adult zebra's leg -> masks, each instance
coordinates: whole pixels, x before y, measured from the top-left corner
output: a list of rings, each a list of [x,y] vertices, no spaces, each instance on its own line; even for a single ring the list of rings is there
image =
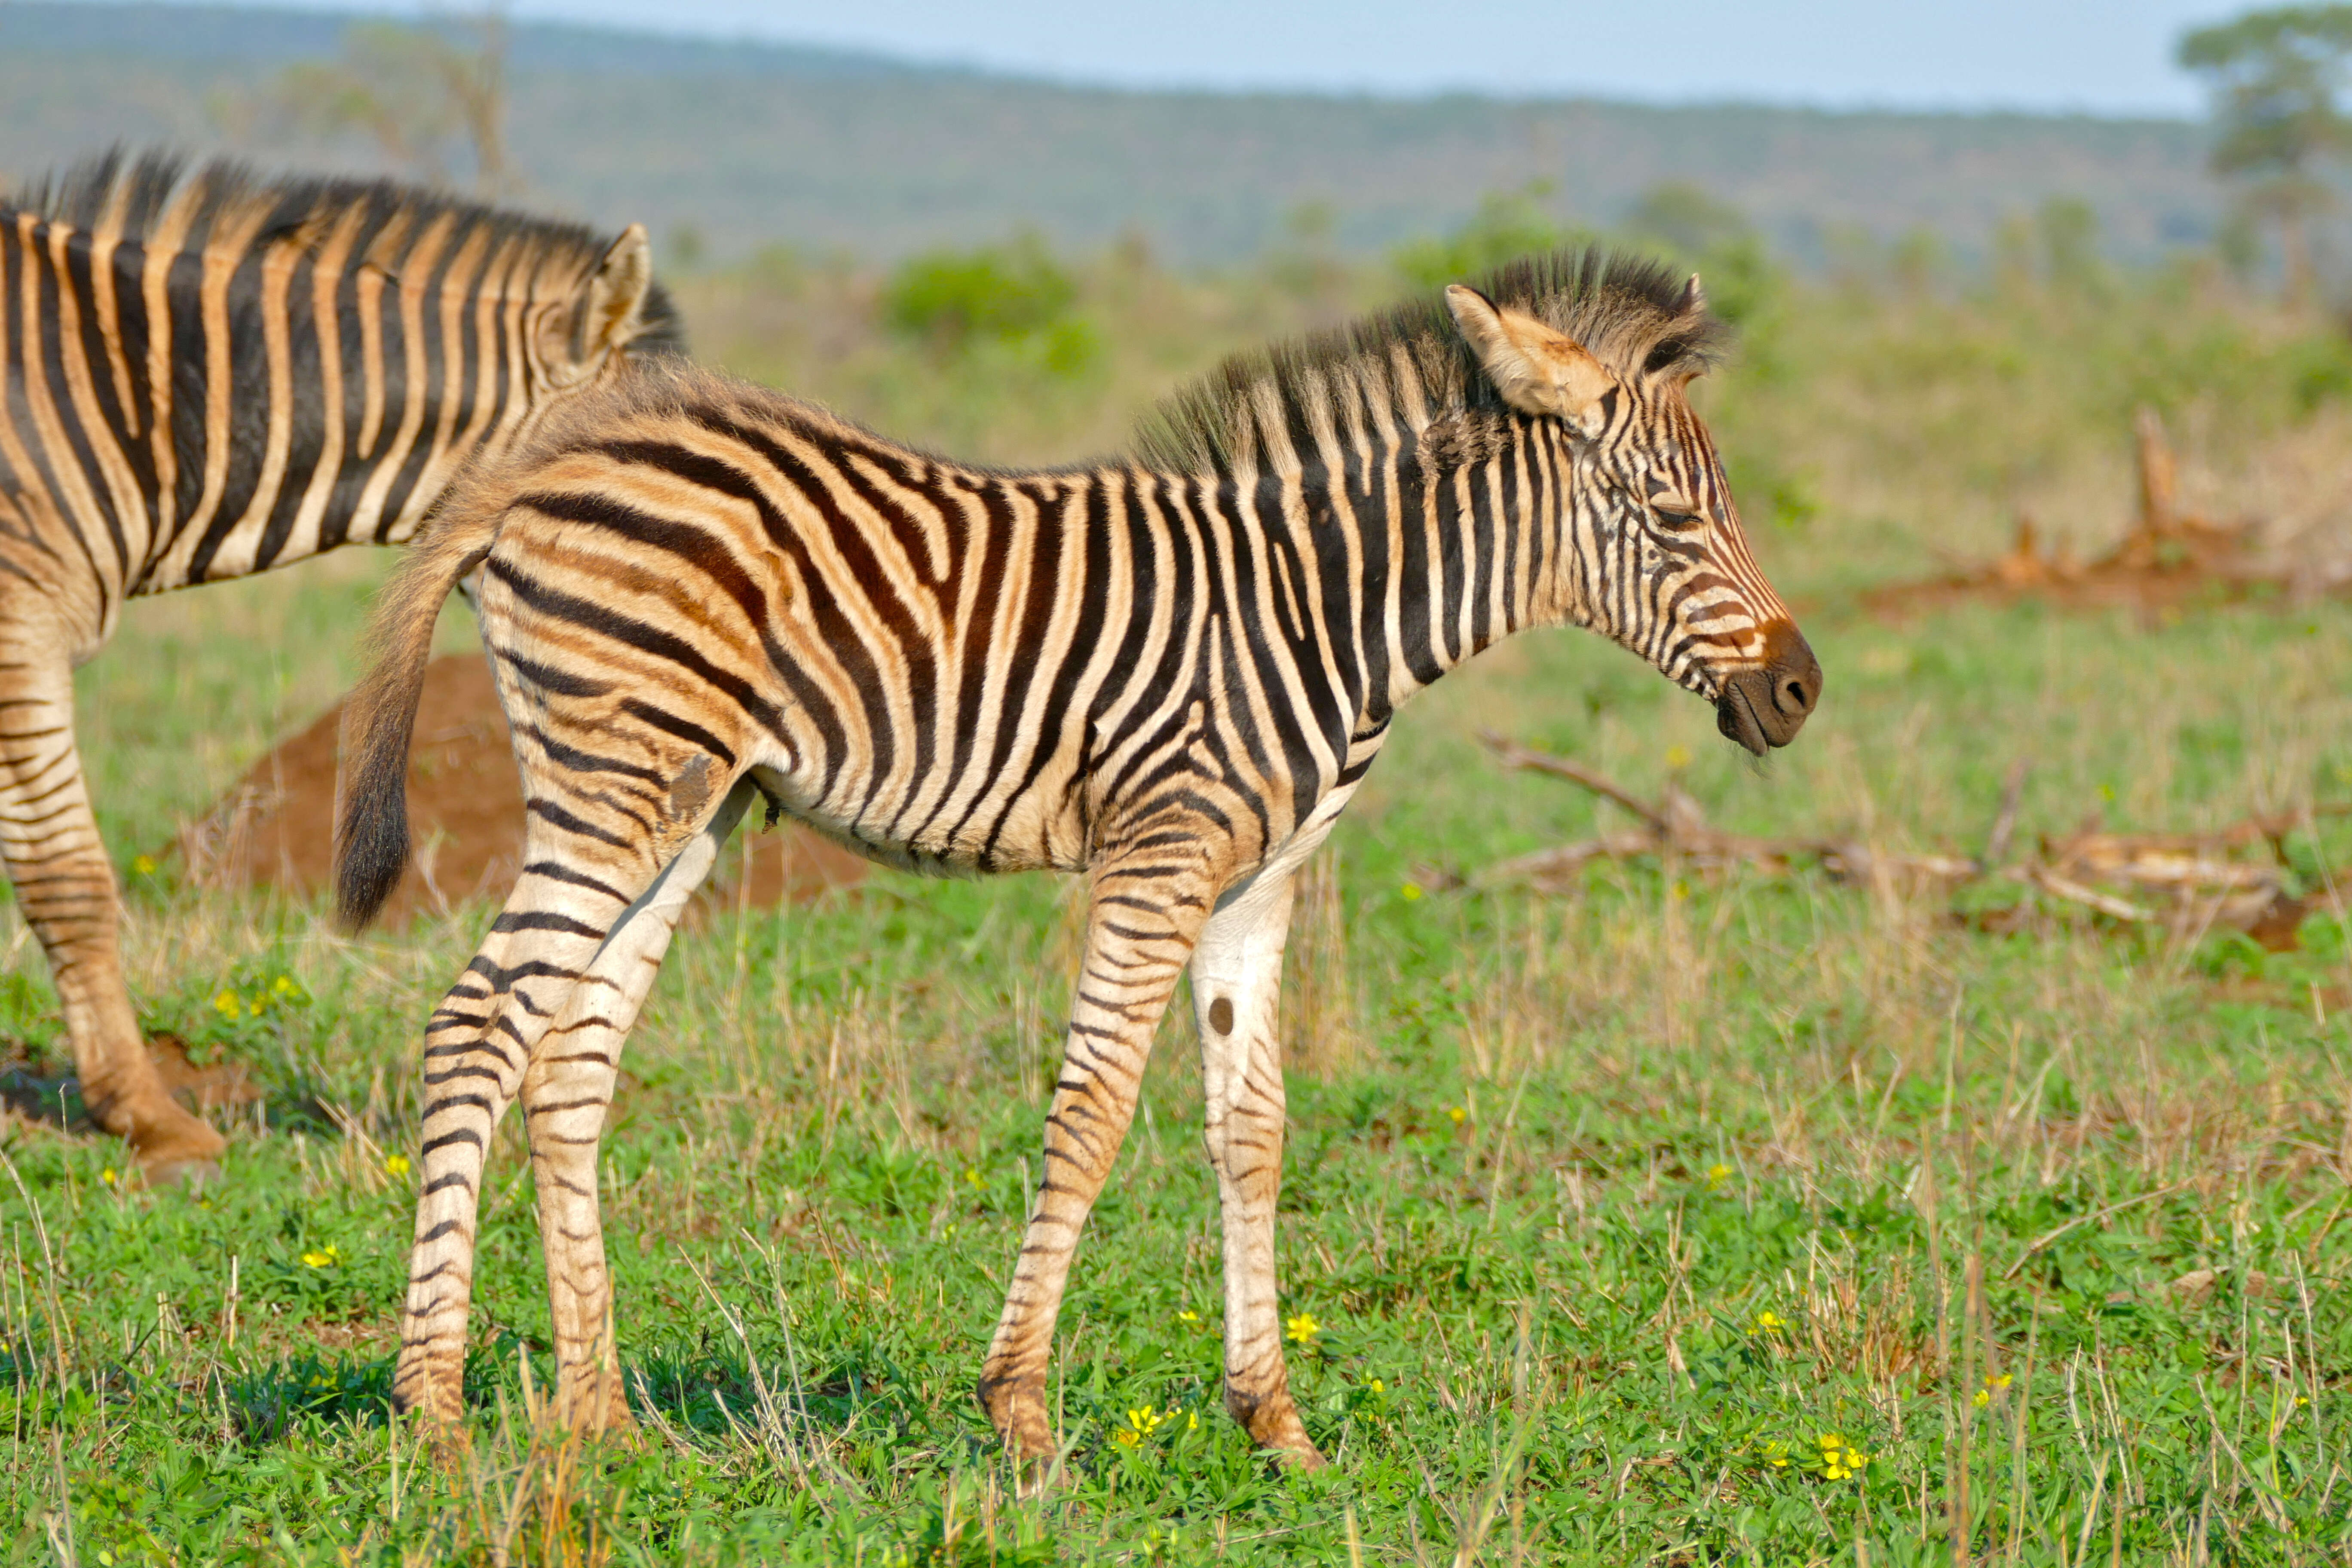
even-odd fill
[[[482,1174],[492,1133],[521,1088],[531,1053],[548,1026],[566,1012],[610,931],[654,880],[650,845],[636,871],[624,869],[617,857],[567,857],[569,835],[532,816],[516,889],[475,957],[426,1024],[422,1079],[425,1096],[418,1208],[393,1394],[397,1409],[424,1415],[447,1449],[462,1441],[462,1379]]]
[[[1154,1032],[1210,907],[1214,883],[1197,861],[1172,866],[1163,858],[1114,863],[1097,872],[1093,889],[1087,942],[1067,1031],[1063,1064],[1046,1121],[1043,1175],[1001,1318],[983,1365],[978,1397],[997,1430],[1022,1458],[1046,1461],[1057,1452],[1044,1387],[1054,1329],[1080,1231],[1110,1169],[1133,1113]]]
[[[686,902],[703,880],[757,789],[748,778],[739,783],[715,818],[687,846],[615,926],[564,1009],[532,1048],[520,1095],[530,1137],[559,1370],[554,1412],[560,1424],[591,1432],[634,1427],[614,1345],[611,1284],[605,1263],[596,1180],[598,1145],[625,1041],[656,973]]]
[[[69,635],[48,604],[21,584],[0,596],[0,847],[22,915],[43,946],[58,995],[85,1104],[101,1127],[130,1141],[149,1174],[162,1179],[208,1169],[226,1148],[220,1134],[169,1098],[153,1068],[122,976],[119,945],[120,910],[113,873],[93,815],[74,739]]]
[[[1287,867],[1265,872],[1219,908],[1202,929],[1191,966],[1203,1072],[1207,1146],[1219,1184],[1223,1237],[1225,1403],[1231,1415],[1260,1443],[1310,1468],[1325,1463],[1299,1421],[1288,1386],[1282,1342],[1274,1234],[1284,1140],[1285,1096],[1276,1006],[1294,884]]]

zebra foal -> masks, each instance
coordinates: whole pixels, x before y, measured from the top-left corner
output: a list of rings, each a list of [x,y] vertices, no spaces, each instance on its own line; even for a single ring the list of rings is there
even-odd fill
[[[521,434],[557,400],[586,387],[630,352],[673,345],[677,324],[652,277],[643,229],[606,237],[383,182],[258,177],[235,164],[111,153],[0,205],[0,858],[51,967],[86,1103],[101,1127],[129,1139],[151,1175],[199,1168],[221,1153],[221,1136],[166,1096],[150,1062],[121,973],[114,875],[92,813],[73,733],[71,670],[104,646],[128,597],[251,574],[351,542],[403,542],[464,462]]]
[[[919,870],[987,872],[1047,867],[1091,875],[1088,933],[1045,1135],[1044,1173],[979,1389],[993,1426],[1026,1458],[1055,1453],[1044,1384],[1053,1326],[1080,1231],[1129,1122],[1157,1019],[1190,965],[1224,1231],[1226,1406],[1261,1445],[1320,1463],[1286,1389],[1273,1247],[1284,1110],[1276,1006],[1294,872],[1324,837],[1381,749],[1397,706],[1460,661],[1521,626],[1574,623],[1607,635],[1716,705],[1722,731],[1757,753],[1792,740],[1818,697],[1819,666],[1748,552],[1708,436],[1683,396],[1717,337],[1696,283],[1593,252],[1560,252],[1310,342],[1244,356],[1163,410],[1129,458],[1034,474],[982,471],[907,450],[782,395],[687,369],[647,370],[577,402],[528,443],[465,480],[378,610],[380,660],[348,713],[337,856],[342,912],[363,921],[389,891],[406,857],[403,776],[422,668],[448,586],[480,563],[482,628],[526,780],[526,865],[490,935],[425,1026],[422,1184],[394,1397],[456,1441],[479,1186],[492,1130],[518,1098],[525,1111],[554,1315],[561,1418],[591,1428],[626,1426],[596,1199],[595,1155],[621,1051],[686,900],[757,797],[877,858]]]

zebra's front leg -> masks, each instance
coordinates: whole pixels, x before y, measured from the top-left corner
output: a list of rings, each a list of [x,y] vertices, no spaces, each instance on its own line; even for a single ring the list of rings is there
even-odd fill
[[[690,842],[616,926],[562,1012],[533,1047],[522,1089],[551,1300],[557,1371],[554,1418],[564,1426],[588,1432],[634,1430],[614,1340],[611,1283],[605,1262],[597,1187],[598,1147],[624,1046],[656,975],[687,901],[709,873],[756,789],[748,778],[739,784],[710,824]]]
[[[1255,1441],[1306,1468],[1326,1463],[1299,1420],[1288,1385],[1283,1346],[1275,1249],[1275,1219],[1281,1177],[1286,1108],[1277,1004],[1294,884],[1286,867],[1266,872],[1220,905],[1201,933],[1192,962],[1192,992],[1201,1038],[1207,1146],[1219,1185],[1223,1236],[1225,1405]]]
[[[1208,909],[1213,884],[1195,869],[1173,870],[1164,860],[1147,865],[1111,865],[1097,873],[1093,889],[1087,946],[1066,1039],[1065,1056],[1046,1122],[1043,1174],[1003,1312],[983,1365],[978,1397],[999,1434],[1024,1461],[1043,1462],[1058,1453],[1045,1390],[1053,1334],[1078,1237],[1131,1121],[1153,1035]]]
[[[41,944],[50,966],[85,1102],[100,1127],[129,1141],[150,1178],[167,1180],[212,1170],[226,1146],[220,1133],[170,1099],[152,1066],[121,968],[119,905],[113,873],[94,817],[75,742],[69,631],[33,591],[20,584],[0,595],[0,847],[23,917]]]

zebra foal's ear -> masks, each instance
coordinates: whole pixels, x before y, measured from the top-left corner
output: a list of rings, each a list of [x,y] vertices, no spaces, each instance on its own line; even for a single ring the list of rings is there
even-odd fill
[[[1599,437],[1604,423],[1603,398],[1619,384],[1608,369],[1577,342],[1525,312],[1500,307],[1475,289],[1457,283],[1445,289],[1445,300],[1455,322],[1506,403],[1526,414],[1559,417],[1588,438]]]
[[[580,340],[580,363],[584,366],[595,364],[624,346],[642,330],[644,308],[654,282],[649,237],[642,224],[631,224],[607,252],[590,283]]]

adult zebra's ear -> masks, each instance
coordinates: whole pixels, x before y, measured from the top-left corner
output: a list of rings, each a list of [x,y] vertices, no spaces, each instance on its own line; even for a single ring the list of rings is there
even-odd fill
[[[1616,377],[1579,342],[1525,312],[1502,307],[1474,289],[1455,283],[1445,289],[1446,303],[1457,325],[1505,402],[1525,414],[1558,417],[1589,439],[1599,437],[1605,423],[1605,398],[1619,386]]]
[[[583,369],[593,368],[627,343],[643,327],[646,304],[653,286],[653,268],[649,238],[644,226],[632,223],[606,253],[590,285],[580,336],[579,363]]]

